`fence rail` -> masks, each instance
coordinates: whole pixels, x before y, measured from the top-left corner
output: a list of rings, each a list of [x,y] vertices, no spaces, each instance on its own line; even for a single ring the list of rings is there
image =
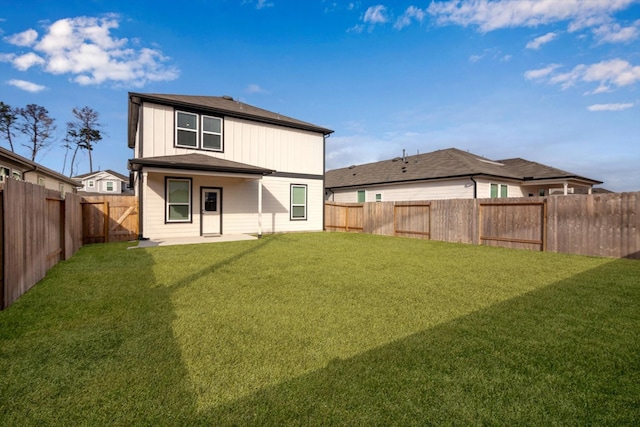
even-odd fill
[[[506,199],[462,199],[409,202],[325,203],[325,231],[347,231],[421,238],[452,242],[568,253],[584,255],[640,259],[640,192],[620,193]],[[355,228],[348,224],[359,224]]]

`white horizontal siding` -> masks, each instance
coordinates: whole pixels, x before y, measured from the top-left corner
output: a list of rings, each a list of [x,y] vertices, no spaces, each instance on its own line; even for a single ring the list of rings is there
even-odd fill
[[[476,180],[478,183],[477,192],[477,198],[491,198],[491,184],[504,185],[508,185],[507,194],[509,198],[529,196],[527,192],[526,195],[524,191],[519,184],[515,184],[512,182],[498,179],[494,179],[490,180],[489,179],[480,178]],[[500,195],[500,189],[497,194]]]
[[[408,183],[388,185],[374,186],[363,188],[340,191],[336,191],[333,195],[329,194],[329,199],[338,202],[357,202],[357,190],[365,190],[365,202],[376,202],[376,194],[382,194],[382,201],[409,201],[466,198],[473,198],[473,183],[468,179],[460,179],[458,180],[425,182],[419,183]]]

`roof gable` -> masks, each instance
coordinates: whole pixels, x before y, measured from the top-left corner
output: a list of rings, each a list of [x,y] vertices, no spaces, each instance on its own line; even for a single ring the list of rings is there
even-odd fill
[[[97,171],[74,176],[74,179],[85,180],[92,178],[97,179],[109,178],[124,181],[128,181],[127,177],[119,173],[109,169],[101,171]]]
[[[143,101],[173,106],[179,108],[192,109],[216,114],[245,119],[303,130],[321,133],[325,135],[332,134],[332,130],[250,105],[233,99],[227,96],[204,96],[164,94],[129,93],[129,148],[134,146],[135,131],[139,115],[136,105],[140,105]]]

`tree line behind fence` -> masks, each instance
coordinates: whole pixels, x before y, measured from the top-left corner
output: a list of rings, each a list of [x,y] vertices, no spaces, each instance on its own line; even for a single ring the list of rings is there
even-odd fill
[[[496,199],[465,199],[401,202],[342,203],[325,202],[325,230],[330,231],[356,232],[437,240],[442,241],[577,254],[582,255],[640,259],[640,192],[583,195],[555,196],[540,198]]]

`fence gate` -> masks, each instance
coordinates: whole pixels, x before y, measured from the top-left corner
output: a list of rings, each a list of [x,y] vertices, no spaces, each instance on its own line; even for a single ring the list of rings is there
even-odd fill
[[[364,228],[363,223],[364,212],[363,211],[363,204],[337,204],[329,202],[325,202],[325,229],[328,231],[344,231],[348,232],[352,231],[359,232],[363,232]]]
[[[430,239],[430,219],[431,215],[430,211],[431,205],[422,203],[424,204],[394,204],[394,235],[399,236],[414,237],[426,239]]]
[[[492,246],[499,246],[511,248],[536,249],[542,251],[546,251],[546,217],[547,205],[546,201],[538,201],[534,202],[491,202],[479,204],[479,234],[480,244]]]
[[[138,199],[134,196],[84,196],[82,203],[83,229],[83,244],[94,243],[104,243],[109,242],[133,240],[137,238],[139,233],[138,228]]]

